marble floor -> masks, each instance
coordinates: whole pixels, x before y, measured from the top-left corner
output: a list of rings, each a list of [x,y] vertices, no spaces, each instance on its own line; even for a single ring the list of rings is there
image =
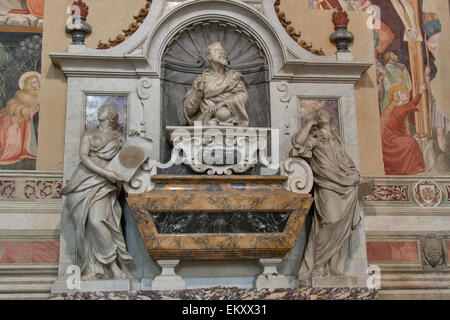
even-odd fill
[[[118,292],[81,292],[70,294],[51,294],[50,300],[376,300],[378,296],[377,291],[364,288],[312,288],[290,289],[266,289],[262,290],[250,289],[224,288],[209,288],[207,289],[197,289],[173,291],[140,291]]]

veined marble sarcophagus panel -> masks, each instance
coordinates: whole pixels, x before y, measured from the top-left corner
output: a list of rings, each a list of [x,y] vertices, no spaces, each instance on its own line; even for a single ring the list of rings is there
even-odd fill
[[[152,177],[156,187],[149,193],[142,195],[129,195],[127,200],[148,250],[155,259],[213,260],[218,259],[245,259],[282,258],[292,249],[312,203],[312,196],[295,194],[285,190],[282,184],[288,179],[282,176],[166,176],[159,175]]]

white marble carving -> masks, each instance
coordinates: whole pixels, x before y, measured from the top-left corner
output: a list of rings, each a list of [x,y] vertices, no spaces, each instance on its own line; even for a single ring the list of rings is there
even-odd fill
[[[206,127],[199,126],[195,127],[167,127],[173,147],[172,154],[173,163],[178,158],[181,150],[181,163],[187,165],[194,171],[198,173],[206,173],[210,175],[230,175],[233,173],[244,173],[254,167],[258,164],[258,152],[264,154],[267,146],[267,135],[270,129],[266,128],[224,127]]]
[[[342,139],[348,153],[358,167],[359,161],[354,85],[373,62],[367,59],[342,61],[337,55],[325,56],[316,56],[300,47],[287,33],[279,21],[274,6],[274,0],[211,0],[177,1],[162,0],[153,1],[149,14],[135,33],[117,46],[104,50],[98,50],[84,46],[69,46],[68,52],[49,53],[53,63],[60,66],[67,79],[66,131],[65,138],[64,181],[69,178],[79,161],[78,149],[81,135],[84,130],[84,97],[88,94],[127,94],[129,103],[128,118],[128,128],[138,131],[140,135],[153,141],[150,160],[145,163],[125,188],[130,193],[139,193],[151,190],[152,186],[151,178],[162,161],[166,125],[162,123],[164,112],[162,84],[165,76],[163,67],[166,50],[182,31],[200,24],[203,28],[213,21],[234,25],[237,33],[243,30],[248,37],[263,54],[267,62],[264,81],[269,87],[267,97],[270,107],[270,121],[260,127],[270,127],[271,133],[280,132],[279,143],[271,143],[272,154],[279,154],[281,162],[287,159],[290,147],[290,137],[302,127],[295,96],[322,99],[339,99],[343,133]],[[349,268],[362,270],[367,268],[364,233],[354,234],[360,244]],[[66,269],[71,263],[70,244],[62,235],[61,240],[59,275],[63,277]],[[251,283],[255,277],[244,272],[249,266],[237,261],[233,273],[239,274],[233,283]],[[212,271],[207,265],[198,268],[198,273],[208,277]],[[282,271],[291,278],[298,272],[293,266]],[[300,175],[301,165],[296,169],[297,164],[292,163],[289,170],[294,170],[293,176]],[[61,225],[61,234],[66,233],[64,213]],[[292,183],[301,189],[302,184]],[[183,265],[178,273],[183,274]],[[309,188],[306,183],[304,193]],[[153,272],[148,278],[158,274]],[[173,126],[185,125],[180,123]]]
[[[286,189],[292,192],[302,194],[309,194],[313,187],[313,173],[309,164],[305,160],[297,158],[288,158],[284,163],[284,164],[281,168],[283,174],[288,176],[288,180],[286,183]]]

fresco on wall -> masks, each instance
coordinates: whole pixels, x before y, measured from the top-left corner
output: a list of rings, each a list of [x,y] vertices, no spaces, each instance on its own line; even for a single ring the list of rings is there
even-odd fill
[[[44,16],[44,10],[45,0],[0,0],[0,13],[4,14],[5,13],[11,15],[11,16],[15,15],[16,20],[21,18],[18,15],[30,15],[30,14],[39,19],[42,19]],[[26,24],[21,23],[22,28]],[[29,19],[32,17],[28,17],[28,21]]]
[[[37,135],[39,111],[39,97],[41,82],[40,72],[41,68],[41,43],[42,35],[37,33],[21,32],[0,32],[0,169],[23,170],[34,170],[36,165],[37,147],[38,142]]]
[[[122,132],[123,136],[127,136],[127,123],[128,97],[120,95],[100,95],[86,95],[86,104],[85,129],[88,129],[99,126],[99,122],[97,118],[98,114],[98,110],[105,104],[111,104],[115,106],[119,114],[119,118],[115,128],[113,129]]]
[[[38,125],[40,104],[39,99],[41,84],[41,73],[42,29],[44,10],[44,0],[1,0],[0,5],[0,133],[0,170],[35,170],[38,144]]]
[[[333,9],[341,8],[346,11],[363,11],[367,9],[371,5],[370,1],[366,0],[308,0],[310,7],[314,9],[328,10]]]
[[[298,98],[300,113],[301,127],[304,127],[308,121],[312,119],[315,111],[319,109],[324,109],[330,114],[331,118],[330,124],[331,132],[333,132],[340,136],[340,124],[339,113],[338,100],[331,100],[309,99],[304,99],[300,97]]]
[[[374,36],[382,146],[385,171],[386,175],[450,174],[450,130],[448,120],[450,116],[449,91],[445,85],[450,80],[446,74],[449,68],[448,62],[442,58],[448,56],[450,48],[449,38],[449,2],[444,0],[308,0],[311,8],[325,10],[340,8],[351,11],[364,11],[373,13]],[[426,89],[421,96],[420,92],[422,87]]]

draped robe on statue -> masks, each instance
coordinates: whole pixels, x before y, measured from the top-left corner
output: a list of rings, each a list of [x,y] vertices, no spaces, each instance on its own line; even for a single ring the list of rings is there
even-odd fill
[[[323,268],[333,274],[343,274],[346,262],[349,256],[351,232],[359,225],[360,219],[358,200],[359,173],[353,162],[347,154],[338,136],[334,134],[327,136],[318,130],[310,133],[304,145],[300,145],[293,141],[293,148],[290,156],[303,158],[309,161],[314,174],[314,200],[315,206],[314,215],[302,264],[299,273],[299,280],[304,281],[314,276],[314,270]]]
[[[82,266],[82,273],[92,273],[100,276],[105,274],[104,266],[113,262],[119,257],[122,262],[130,262],[132,258],[127,251],[120,224],[121,216],[121,208],[117,198],[119,188],[109,180],[93,172],[80,163],[73,174],[72,178],[62,190],[62,194],[66,195],[66,204],[69,214],[75,225],[76,258]],[[120,150],[120,136],[119,132],[114,132],[110,139],[100,146],[94,146],[91,142],[89,156],[91,160],[99,166],[105,168],[108,164]]]
[[[225,69],[224,73],[220,73],[205,72],[195,80],[191,88],[187,93],[184,99],[184,112],[190,126],[196,121],[203,121],[204,117],[208,117],[208,112],[218,104],[224,102],[232,114],[231,118],[224,122],[218,122],[218,125],[242,126],[245,127],[249,125],[249,119],[247,110],[248,106],[248,91],[249,86],[248,82],[242,74],[234,70],[229,69]],[[198,99],[197,92],[203,90],[203,99]]]
[[[383,158],[386,175],[415,175],[425,170],[425,164],[422,152],[418,143],[414,138],[408,135],[405,122],[408,117],[411,121],[414,111],[418,111],[417,107],[422,95],[418,94],[414,100],[404,105],[395,107],[389,115],[389,119],[386,123],[382,135],[382,142]]]

